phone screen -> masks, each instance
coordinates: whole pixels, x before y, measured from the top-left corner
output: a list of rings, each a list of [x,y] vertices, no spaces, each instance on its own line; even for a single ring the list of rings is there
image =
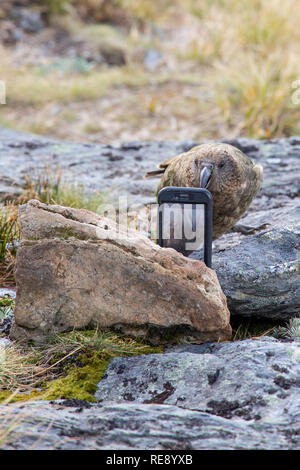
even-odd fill
[[[165,202],[160,205],[160,211],[162,235],[162,246],[167,247],[171,247],[185,255],[187,255],[194,251],[203,250],[205,229],[205,205],[200,203]]]

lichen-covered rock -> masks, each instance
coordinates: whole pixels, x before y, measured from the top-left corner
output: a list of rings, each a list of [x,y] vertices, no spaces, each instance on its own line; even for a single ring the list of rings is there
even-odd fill
[[[0,442],[0,450],[26,450],[30,449],[43,450],[125,450],[129,451],[136,450],[219,450],[223,449],[232,450],[259,449],[276,450],[299,449],[299,428],[285,417],[275,427],[274,423],[246,422],[242,420],[230,420],[207,413],[193,411],[170,405],[148,405],[128,403],[104,405],[91,405],[87,407],[75,403],[71,406],[64,406],[63,402],[36,402],[29,404],[16,404],[0,406],[0,426],[4,421],[6,427],[12,425],[4,441]]]
[[[232,315],[253,316],[276,319],[285,319],[293,317],[300,312],[300,287],[299,264],[300,242],[300,224],[296,222],[285,226],[278,226],[246,238],[239,244],[218,253],[214,258],[213,266],[217,273],[221,285],[227,297],[228,305]],[[300,219],[300,206],[299,212],[298,222]]]
[[[31,201],[20,209],[21,241],[17,256],[16,267],[17,292],[14,323],[11,333],[12,339],[41,339],[46,335],[88,327],[113,328],[133,336],[148,338],[154,343],[167,343],[173,335],[191,335],[202,341],[230,339],[231,333],[226,299],[221,289],[215,272],[199,261],[188,259],[174,250],[161,248],[139,232],[116,226],[114,222],[87,211],[42,204],[37,201]]]
[[[282,343],[272,338],[265,338],[261,340],[246,340],[238,342],[207,345],[174,346],[167,354],[146,355],[129,358],[116,358],[112,359],[98,387],[95,398],[105,405],[110,402],[121,403],[125,402],[151,404],[149,403],[175,405],[185,408],[209,413],[227,418],[254,420],[264,423],[279,420],[285,416],[296,423],[300,412],[300,343]],[[298,411],[295,415],[295,405]]]
[[[170,450],[229,449],[267,449],[271,450],[280,449],[285,450],[298,448],[294,425],[285,429],[281,424],[276,431],[266,424],[262,430],[257,423],[248,423],[242,420],[234,421],[198,411],[193,411],[169,405],[147,405],[126,403],[101,406],[93,405],[86,407],[75,403],[72,407],[67,407],[61,402],[34,402],[36,403],[0,406],[0,426],[4,420],[6,426],[13,425],[5,440],[0,443],[0,450],[26,450],[30,449],[43,450],[142,450]]]
[[[165,354],[114,359],[100,383],[97,395],[102,403],[94,404],[76,400],[25,403],[0,406],[0,430],[3,422],[9,431],[0,445],[0,449],[55,449],[158,450],[241,449],[295,450],[300,448],[300,409],[299,390],[300,348],[299,343],[282,343],[269,337],[258,341],[250,340],[232,343],[172,346]]]

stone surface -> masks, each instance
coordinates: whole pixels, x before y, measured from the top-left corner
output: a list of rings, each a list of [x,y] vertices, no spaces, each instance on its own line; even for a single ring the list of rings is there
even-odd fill
[[[8,340],[10,339],[4,338],[0,338],[0,363],[1,361],[1,355],[3,351],[7,349],[12,345],[12,341]]]
[[[30,33],[37,33],[41,31],[45,26],[43,22],[41,13],[37,11],[32,10],[28,10],[24,8],[13,7],[11,11],[11,16],[16,22],[19,27],[23,30]]]
[[[229,311],[215,272],[204,265],[201,261],[191,260],[171,249],[161,248],[137,231],[130,230],[117,232],[115,224],[110,220],[87,211],[54,206],[48,206],[37,201],[31,201],[20,209],[21,241],[16,263],[16,275],[17,291],[14,324],[11,331],[12,339],[40,339],[46,335],[88,327],[112,328],[139,337],[147,337],[154,343],[165,343],[174,335],[190,335],[202,341],[230,339]]]
[[[14,320],[13,307],[11,308],[1,308],[0,306],[0,335],[9,335],[12,324]],[[0,302],[2,297],[9,297],[13,299],[17,296],[15,290],[7,288],[0,288]]]
[[[246,225],[261,227],[255,235],[246,236],[237,231],[226,234],[214,243],[213,266],[216,270],[222,287],[228,298],[228,302],[232,315],[238,314],[248,316],[286,318],[294,316],[296,311],[300,309],[299,294],[296,287],[299,282],[299,249],[297,245],[299,214],[300,176],[300,137],[293,137],[286,139],[277,139],[266,141],[246,139],[227,140],[264,167],[264,178],[262,188],[241,222]],[[118,145],[98,145],[61,142],[0,128],[0,195],[21,192],[25,174],[35,175],[43,169],[45,162],[52,168],[62,166],[66,180],[84,184],[88,190],[109,190],[112,197],[121,194],[129,195],[131,203],[146,203],[154,201],[154,195],[159,179],[143,179],[143,175],[161,161],[189,149],[198,143],[189,141],[183,142],[134,142]],[[269,244],[270,255],[266,257],[264,234],[274,241]]]
[[[81,183],[91,190],[97,190],[117,188],[119,192],[129,193],[136,202],[148,202],[154,199],[154,193],[157,187],[159,179],[143,179],[144,174],[163,160],[188,150],[199,143],[191,141],[175,142],[130,142],[118,145],[103,145],[63,142],[59,142],[51,139],[30,134],[17,132],[0,127],[0,171],[1,179],[0,192],[4,193],[17,191],[18,187],[13,184],[23,184],[25,175],[35,175],[38,171],[43,169],[45,162],[52,168],[62,167],[67,180]],[[300,194],[300,172],[299,168],[300,148],[300,136],[286,139],[277,139],[266,141],[258,141],[244,138],[225,141],[239,148],[255,161],[259,162],[264,167],[264,179],[261,191],[249,209],[248,214],[259,211],[268,211],[274,208],[281,208],[294,201]],[[266,222],[273,223],[270,218]]]
[[[61,142],[30,134],[17,132],[0,127],[0,195],[12,194],[20,192],[26,175],[33,177],[43,171],[45,164],[52,169],[61,167],[66,181],[83,184],[90,191],[109,190],[112,195],[128,194],[133,202],[144,203],[154,201],[154,194],[157,184],[157,180],[144,180],[143,175],[164,158],[187,150],[193,146],[193,142],[132,142],[119,145],[101,145]]]
[[[285,423],[279,423],[274,434],[274,427],[267,424],[262,427],[257,422],[249,423],[241,420],[237,421],[229,420],[206,413],[188,410],[168,405],[117,404],[105,406],[94,405],[90,408],[66,407],[58,403],[37,402],[31,404],[0,406],[0,424],[5,419],[6,425],[15,420],[19,423],[13,427],[6,440],[0,444],[0,449],[5,450],[51,449],[76,450],[187,450],[256,449],[283,450],[299,448],[299,436],[295,435],[295,426],[285,419]]]
[[[265,230],[260,233],[243,239],[241,243],[218,253],[214,260],[213,267],[216,271],[221,285],[227,297],[228,306],[232,315],[253,316],[276,319],[284,319],[291,318],[299,314],[300,308],[300,287],[299,264],[300,242],[300,206],[295,214],[295,222],[288,225],[277,226],[270,230]]]
[[[125,450],[144,449],[149,450],[256,449],[283,450],[300,448],[300,409],[299,390],[300,348],[299,343],[283,343],[269,337],[258,341],[250,340],[232,343],[172,346],[165,354],[114,359],[108,368],[106,375],[100,383],[97,396],[103,400],[100,404],[90,404],[76,400],[14,404],[0,407],[0,428],[4,421],[6,426],[16,421],[5,441],[0,444],[0,449],[90,449]]]
[[[209,413],[227,418],[273,422],[286,415],[291,420],[295,420],[300,411],[300,343],[282,343],[272,338],[265,338],[261,340],[246,340],[238,342],[207,345],[192,345],[172,347],[169,353],[139,356],[130,358],[113,358],[110,363],[96,393],[97,400],[105,404],[110,402],[121,403],[130,402],[148,404],[166,404]],[[298,411],[294,416],[296,406]]]

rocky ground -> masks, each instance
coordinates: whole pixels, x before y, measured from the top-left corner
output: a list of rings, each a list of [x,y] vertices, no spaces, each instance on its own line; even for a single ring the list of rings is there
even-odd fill
[[[258,341],[248,340],[232,343],[180,346],[173,347],[164,354],[144,356],[128,359],[120,358],[112,360],[99,386],[96,396],[98,404],[71,400],[0,406],[0,416],[5,414],[5,423],[12,426],[12,430],[2,448],[9,449],[127,449],[170,450],[229,449],[300,449],[300,391],[300,351],[298,343],[283,343],[271,338],[265,338]]]
[[[300,411],[299,407],[300,363],[299,341],[263,338],[217,344],[193,345],[180,345],[167,348],[164,354],[113,359],[98,387],[96,397],[98,404],[75,402],[37,402],[30,404],[13,404],[0,407],[0,436],[2,423],[16,423],[1,448],[22,448],[173,449],[300,449]],[[232,315],[252,318],[285,319],[295,317],[299,312],[300,303],[299,278],[299,175],[300,138],[294,138],[265,141],[242,139],[230,141],[265,167],[263,187],[241,223],[256,229],[249,229],[250,235],[244,235],[239,227],[215,242],[213,264],[228,300],[228,305]],[[38,168],[42,169],[45,159],[52,168],[62,165],[66,180],[82,183],[90,190],[109,189],[113,180],[115,192],[128,194],[132,203],[152,202],[157,180],[143,180],[143,174],[162,160],[192,147],[193,142],[135,142],[113,146],[91,145],[58,142],[0,129],[0,159],[1,193],[8,196],[20,190],[26,174],[35,174]]]
[[[299,262],[299,218],[300,210],[299,199],[300,177],[299,172],[300,138],[294,138],[263,141],[240,139],[228,141],[239,148],[264,167],[264,178],[262,188],[240,223],[258,229],[246,236],[240,232],[240,226],[236,227],[234,232],[225,235],[214,243],[213,267],[217,272],[222,287],[227,297],[231,314],[273,319],[294,317],[299,311],[300,295],[298,278]],[[155,201],[154,195],[159,179],[144,180],[144,174],[155,167],[160,161],[189,149],[197,143],[193,142],[133,142],[117,145],[104,145],[63,143],[0,128],[0,192],[3,196],[20,191],[26,175],[33,177],[44,171],[45,165],[53,169],[61,167],[66,181],[83,184],[89,190],[101,190],[108,191],[112,200],[117,200],[118,196],[123,195],[128,197],[129,205],[134,206]]]

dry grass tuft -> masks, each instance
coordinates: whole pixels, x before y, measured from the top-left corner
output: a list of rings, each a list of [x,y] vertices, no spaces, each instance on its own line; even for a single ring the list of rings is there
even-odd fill
[[[46,342],[33,345],[14,342],[7,350],[0,350],[0,401],[5,401],[8,397],[9,401],[22,401],[30,399],[51,399],[53,392],[58,399],[79,393],[89,399],[93,399],[90,388],[96,386],[105,370],[110,358],[117,356],[130,356],[140,354],[146,354],[150,352],[161,352],[159,348],[153,348],[129,338],[106,331],[91,330],[93,331],[75,331],[49,337]],[[75,380],[77,376],[82,382]],[[85,381],[85,373],[88,374]]]
[[[17,247],[17,241],[19,238],[19,225],[17,219],[17,208],[14,204],[9,204],[4,207],[0,207],[0,285],[3,287],[7,287],[14,284],[14,275],[15,259]]]
[[[5,350],[0,349],[0,390],[4,390],[14,392],[24,392],[29,391],[41,380],[36,377],[43,368],[35,363],[35,355],[30,351],[23,352],[22,348],[14,347],[10,347]]]
[[[45,162],[43,171],[39,171],[36,175],[32,174],[31,176],[25,175],[24,191],[17,200],[17,204],[23,204],[32,199],[37,199],[46,204],[56,204],[68,207],[91,210],[93,212],[97,212],[108,202],[108,196],[105,192],[101,191],[88,194],[83,185],[64,183],[62,170],[60,167],[53,169]]]

